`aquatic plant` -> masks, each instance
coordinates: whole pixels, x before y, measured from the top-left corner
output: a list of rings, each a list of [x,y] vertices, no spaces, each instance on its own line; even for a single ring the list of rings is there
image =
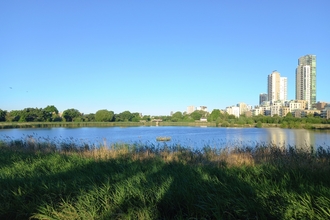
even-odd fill
[[[171,139],[171,137],[165,137],[159,136],[161,137],[157,137],[156,140],[159,141],[170,141]]]

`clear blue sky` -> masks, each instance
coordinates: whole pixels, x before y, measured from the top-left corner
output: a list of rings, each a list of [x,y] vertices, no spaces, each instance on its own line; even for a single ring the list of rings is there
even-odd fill
[[[55,105],[60,112],[73,107],[84,113],[93,113],[101,109],[107,109],[119,113],[127,110],[148,115],[169,115],[171,111],[186,111],[187,105],[207,106],[209,110],[220,109],[242,102],[257,106],[260,93],[267,92],[267,76],[276,69],[283,76],[288,78],[288,99],[295,99],[295,70],[299,56],[314,53],[317,57],[317,101],[330,101],[329,83],[330,45],[330,0],[305,1],[299,0],[273,0],[269,1],[251,0],[205,0],[133,0],[109,1],[63,0],[49,1],[41,0],[21,1],[0,1],[0,110],[19,110],[29,107],[43,108],[49,105]]]

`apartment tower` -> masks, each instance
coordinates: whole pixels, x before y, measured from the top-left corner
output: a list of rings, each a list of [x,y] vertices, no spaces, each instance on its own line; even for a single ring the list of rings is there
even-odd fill
[[[287,99],[287,77],[280,77],[280,100],[286,101]]]
[[[308,103],[308,109],[310,109],[315,106],[316,102],[316,56],[314,55],[307,55],[300,57],[298,60],[298,65],[296,69],[296,99],[299,100],[306,100]]]
[[[279,72],[275,71],[274,71],[269,75],[268,76],[268,101],[270,101],[272,103],[276,101],[283,101],[287,100],[287,77],[281,77]]]
[[[259,104],[260,106],[263,102],[268,101],[268,94],[262,93],[260,94],[259,95]]]

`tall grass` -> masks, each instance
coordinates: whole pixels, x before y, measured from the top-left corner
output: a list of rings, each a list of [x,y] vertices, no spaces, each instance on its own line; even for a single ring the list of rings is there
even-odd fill
[[[80,145],[72,143],[39,142],[32,139],[0,141],[0,219],[172,219],[330,219],[330,150],[325,148],[301,150],[290,147],[286,149],[270,144],[260,144],[255,147],[215,149],[207,146],[200,150],[192,150],[178,145],[148,146],[140,144],[120,144],[108,145],[103,142],[100,146]]]

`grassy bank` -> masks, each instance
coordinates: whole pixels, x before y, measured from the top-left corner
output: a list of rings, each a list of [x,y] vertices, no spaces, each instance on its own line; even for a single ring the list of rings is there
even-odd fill
[[[146,125],[146,123],[140,122],[4,122],[0,123],[0,129],[22,128],[43,128],[62,127],[104,127],[125,126],[139,126]],[[151,121],[149,124],[152,125]]]
[[[24,128],[41,128],[64,127],[113,127],[118,126],[116,127],[141,126],[157,126],[155,125],[162,126],[207,126],[211,127],[216,126],[216,124],[211,122],[162,122],[158,123],[154,122],[0,122],[0,129]]]
[[[247,127],[245,128],[253,127],[257,127],[270,128],[274,127],[287,128],[297,128],[321,130],[330,130],[330,124],[299,124],[299,126],[294,126],[292,127],[288,126],[284,126],[280,124],[259,123],[245,124],[234,124],[226,123],[204,122],[165,122],[158,122],[160,123],[152,122],[0,122],[0,129],[26,128],[41,128],[64,127],[68,127],[72,128],[77,127],[118,127],[141,126],[196,126],[219,127]]]
[[[0,219],[72,219],[330,219],[330,150],[320,148],[316,151],[312,149],[308,152],[292,148],[286,149],[271,145],[240,149],[235,148],[218,150],[207,147],[200,151],[194,151],[178,146],[166,146],[160,147],[118,144],[110,146],[79,146],[67,144],[56,146],[51,143],[40,143],[20,140],[14,141],[0,142]]]

